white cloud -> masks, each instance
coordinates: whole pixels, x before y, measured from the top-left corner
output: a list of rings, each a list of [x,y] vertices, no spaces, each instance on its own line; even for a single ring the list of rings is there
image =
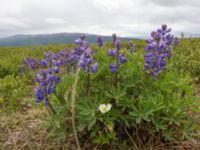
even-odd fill
[[[102,8],[109,11],[117,10],[121,10],[121,8],[125,9],[127,8],[131,8],[133,5],[133,1],[131,0],[94,0],[94,5],[98,7]],[[136,0],[135,2],[137,2]]]
[[[21,15],[22,11],[22,6],[20,2],[18,1],[20,0],[0,0],[0,17],[3,17],[10,16],[8,17],[13,16],[17,16]]]
[[[15,34],[22,34],[43,33],[66,32],[82,32],[111,35],[114,32],[119,35],[140,36],[149,35],[150,32],[165,22],[176,32],[200,32],[200,1],[198,0],[157,0],[0,0],[0,36],[7,36]]]
[[[63,24],[67,23],[64,19],[60,18],[46,18],[45,21],[46,23],[53,24]]]

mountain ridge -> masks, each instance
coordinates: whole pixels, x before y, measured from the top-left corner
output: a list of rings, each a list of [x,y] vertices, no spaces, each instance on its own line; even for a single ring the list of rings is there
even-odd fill
[[[57,44],[65,44],[74,43],[74,40],[80,37],[81,34],[84,34],[82,33],[67,33],[63,32],[64,33],[41,34],[20,34],[7,37],[3,38],[0,38],[0,46],[23,46],[36,45],[40,45]],[[94,34],[90,34],[86,33],[86,39],[91,43],[95,43],[97,39],[98,35]],[[112,41],[112,36],[101,35],[103,36],[101,36],[105,42],[109,42]],[[138,39],[140,38],[123,37],[119,37],[120,40],[127,40]]]
[[[82,35],[83,33],[76,32],[72,33],[65,32],[61,32],[59,33],[40,34],[19,34],[7,37],[0,37],[0,46],[24,46],[39,45],[58,44],[65,44],[74,43],[74,40],[80,37],[81,33]],[[94,34],[86,33],[86,37],[89,42],[92,43],[96,43],[97,37],[100,36],[96,34]],[[117,37],[121,40],[131,40],[136,39],[138,40],[143,39],[147,39],[151,36],[137,36],[135,37]],[[200,36],[200,34],[198,33],[184,33],[184,37],[187,38],[193,37],[195,38],[199,38]],[[111,42],[112,40],[112,36],[104,35],[100,35],[102,37],[105,42]],[[176,37],[177,36],[179,36],[182,34],[179,32],[175,32]]]

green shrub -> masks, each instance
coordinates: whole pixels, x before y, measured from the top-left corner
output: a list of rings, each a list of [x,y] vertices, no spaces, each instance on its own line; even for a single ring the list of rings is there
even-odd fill
[[[195,38],[190,38],[192,39],[183,39],[181,40],[181,44],[175,49],[174,54],[173,62],[174,68],[176,68],[179,72],[184,73],[191,73],[189,74],[193,77],[192,78],[200,79],[200,59],[200,40]]]
[[[23,100],[30,92],[31,87],[30,89],[29,80],[26,78],[14,77],[13,75],[9,75],[2,79],[0,77],[0,96],[3,100],[3,102],[2,104],[5,109],[6,107],[6,111],[10,111],[19,110],[21,108]]]

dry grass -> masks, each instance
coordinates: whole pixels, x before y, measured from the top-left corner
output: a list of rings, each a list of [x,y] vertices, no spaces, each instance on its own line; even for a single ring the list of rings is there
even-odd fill
[[[43,109],[39,108],[35,108],[31,109],[31,108],[23,112],[18,112],[8,115],[2,113],[0,117],[0,149],[3,150],[51,150],[66,149],[66,150],[70,149],[74,149],[72,144],[69,142],[61,145],[57,139],[55,138],[50,137],[48,133],[48,129],[43,126],[46,124],[45,118],[48,114],[47,110],[44,107]]]

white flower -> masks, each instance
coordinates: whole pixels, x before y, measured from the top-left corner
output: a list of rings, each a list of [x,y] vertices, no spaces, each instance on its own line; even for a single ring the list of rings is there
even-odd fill
[[[108,104],[99,104],[101,105],[97,108],[99,109],[101,113],[105,113],[109,111],[110,111],[110,110],[112,106],[109,102]]]

